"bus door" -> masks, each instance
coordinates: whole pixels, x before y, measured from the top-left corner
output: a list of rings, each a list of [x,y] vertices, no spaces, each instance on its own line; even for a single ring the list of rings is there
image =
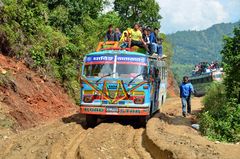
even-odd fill
[[[156,103],[156,107],[158,107],[159,103],[159,95],[160,91],[161,77],[160,72],[161,74],[160,69],[161,68],[156,67],[155,77],[156,85],[155,97]]]
[[[153,65],[151,65],[150,72],[150,76],[152,87],[151,95],[152,111],[155,111],[157,109],[158,105],[158,100],[159,88],[160,82],[159,73],[159,69]]]

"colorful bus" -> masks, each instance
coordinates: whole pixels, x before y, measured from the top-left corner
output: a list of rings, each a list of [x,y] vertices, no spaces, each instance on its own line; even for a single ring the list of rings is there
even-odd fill
[[[80,114],[86,114],[86,121],[88,126],[92,127],[97,124],[97,119],[103,116],[134,116],[138,118],[140,123],[144,125],[149,117],[159,110],[159,108],[165,101],[167,93],[167,70],[165,61],[154,59],[145,54],[123,50],[106,50],[102,51],[87,54],[84,58],[80,83],[81,83],[80,96]]]

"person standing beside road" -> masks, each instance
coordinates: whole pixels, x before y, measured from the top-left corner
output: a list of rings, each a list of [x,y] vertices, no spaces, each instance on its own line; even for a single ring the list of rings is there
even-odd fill
[[[189,115],[190,113],[191,115],[191,94],[195,92],[194,91],[192,84],[189,81],[187,76],[184,76],[183,79],[183,81],[180,86],[180,96],[182,104],[182,114],[185,118],[188,112]],[[187,113],[186,110],[186,106],[187,108]]]

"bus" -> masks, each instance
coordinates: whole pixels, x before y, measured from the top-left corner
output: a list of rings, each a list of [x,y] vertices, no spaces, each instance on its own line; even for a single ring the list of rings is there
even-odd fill
[[[156,59],[142,53],[132,51],[107,49],[87,54],[84,58],[80,80],[81,89],[80,90],[80,113],[86,115],[86,122],[89,127],[94,127],[97,123],[97,119],[107,116],[135,116],[141,125],[145,125],[147,121],[154,113],[158,111],[161,105],[165,102],[167,94],[167,67],[165,61]]]
[[[193,84],[195,91],[195,95],[200,97],[201,96],[205,95],[205,94],[207,91],[212,82],[222,82],[224,74],[223,69],[221,68],[218,69],[210,70],[210,72],[206,72],[199,74],[201,75],[195,76],[191,76],[189,77],[189,81]]]

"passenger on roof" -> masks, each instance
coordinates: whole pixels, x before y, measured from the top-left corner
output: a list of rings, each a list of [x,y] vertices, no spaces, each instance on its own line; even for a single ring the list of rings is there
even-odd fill
[[[119,28],[117,26],[115,29],[114,37],[114,41],[120,41],[121,36],[122,34]]]
[[[141,31],[139,29],[139,24],[135,24],[134,27],[131,32],[131,37],[130,44],[131,48],[133,46],[137,46],[143,48],[145,48],[148,53],[149,51],[148,47],[145,41],[143,40]]]
[[[150,46],[150,41],[149,36],[150,38],[150,33],[149,29],[145,28],[143,28],[143,36],[142,34],[144,42],[147,44],[149,50]]]
[[[120,40],[120,47],[123,48],[128,48],[129,46],[130,39],[130,35],[128,31],[126,30],[125,30],[122,35],[121,39]]]
[[[142,25],[138,24],[139,25],[139,29],[142,34],[143,34],[143,29],[144,29]]]
[[[143,28],[143,33],[142,37],[143,35],[143,39],[148,45],[150,42],[147,28]]]
[[[160,39],[156,39],[158,38],[159,30],[158,28],[155,28],[153,33],[152,31],[150,34],[150,36],[151,50],[153,54],[157,54],[158,56],[162,57],[162,43],[161,45],[162,41]]]
[[[112,24],[111,24],[108,26],[108,30],[104,39],[106,41],[114,41],[114,33]]]

